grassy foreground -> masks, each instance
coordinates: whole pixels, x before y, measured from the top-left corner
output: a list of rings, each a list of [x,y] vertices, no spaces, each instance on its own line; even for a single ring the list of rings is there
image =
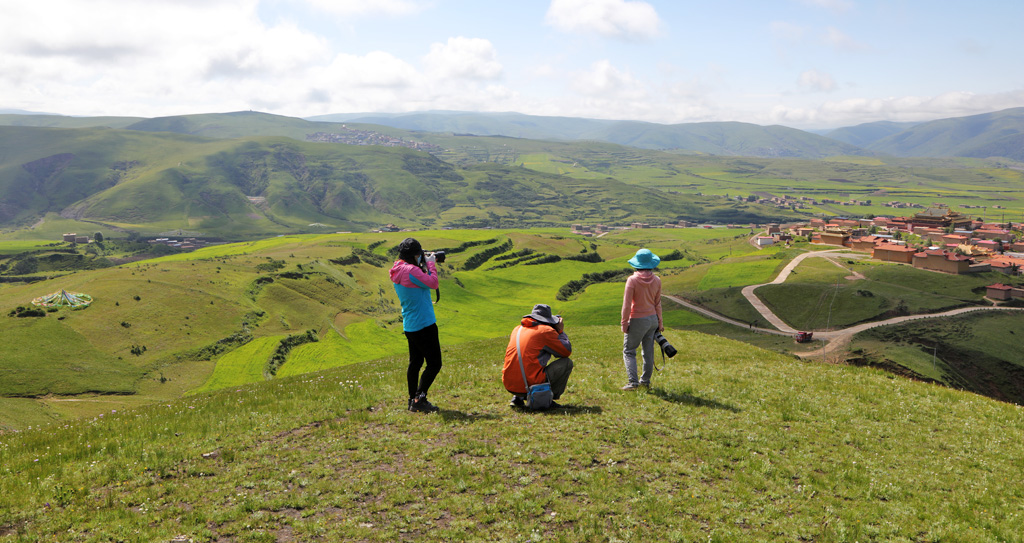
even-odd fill
[[[0,541],[310,541],[764,541],[1022,541],[1024,490],[1017,479],[1024,466],[1024,412],[1020,407],[937,386],[908,381],[876,370],[808,363],[729,340],[691,332],[670,331],[667,336],[681,353],[664,364],[650,392],[624,393],[618,329],[600,326],[567,329],[574,341],[576,369],[563,402],[572,407],[541,414],[512,411],[500,383],[500,359],[506,341],[499,338],[445,348],[445,366],[430,395],[443,411],[432,416],[405,412],[403,356],[228,389],[128,411],[0,436]]]

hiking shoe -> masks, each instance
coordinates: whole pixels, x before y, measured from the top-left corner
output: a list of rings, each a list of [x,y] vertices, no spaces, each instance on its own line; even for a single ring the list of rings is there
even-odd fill
[[[636,383],[628,383],[628,384],[622,387],[621,390],[626,391],[635,391],[639,389],[640,387],[641,386]]]
[[[421,393],[414,399],[410,399],[409,407],[409,411],[416,412],[432,413],[438,411],[439,409],[428,401],[425,394]]]
[[[549,407],[549,409],[555,409],[562,408],[563,406],[554,401],[552,401]]]
[[[509,406],[515,408],[526,408],[525,399],[518,396],[514,396],[512,400],[510,401]]]

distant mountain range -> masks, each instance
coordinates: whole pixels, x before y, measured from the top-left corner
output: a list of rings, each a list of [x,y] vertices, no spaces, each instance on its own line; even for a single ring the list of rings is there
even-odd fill
[[[533,226],[587,221],[610,222],[693,220],[740,223],[782,219],[795,213],[704,196],[688,189],[704,182],[690,170],[694,161],[744,160],[721,157],[812,159],[845,155],[889,155],[903,157],[1001,157],[1024,162],[1024,107],[993,113],[910,125],[874,123],[836,130],[827,137],[789,128],[738,123],[700,123],[673,125],[504,114],[437,112],[408,115],[335,116],[331,122],[249,112],[147,118],[125,117],[76,117],[0,113],[0,226],[26,225],[47,213],[60,213],[63,217],[150,231],[186,228],[239,236],[313,230],[320,228],[364,230],[385,223],[413,226]],[[357,137],[354,145],[323,145],[335,138]],[[727,171],[746,171],[747,165],[731,164]]]
[[[833,130],[822,135],[777,125],[767,126],[736,122],[712,122],[665,125],[656,123],[526,115],[517,113],[485,113],[438,111],[402,114],[360,113],[326,115],[303,119],[253,112],[187,115],[146,119],[135,117],[72,117],[36,114],[0,114],[0,125],[77,128],[104,127],[153,132],[169,132],[216,138],[239,138],[259,136],[284,136],[302,140],[310,133],[335,130],[338,123],[374,125],[408,131],[458,135],[494,136],[557,141],[597,141],[684,154],[813,159],[847,155],[888,155],[900,157],[998,157],[1024,161],[1024,108],[1013,108],[997,112],[918,123],[875,122]]]
[[[669,125],[631,121],[613,121],[500,113],[436,112],[401,114],[345,114],[314,117],[310,120],[375,124],[414,131],[503,136],[536,139],[573,140],[596,140],[641,148],[724,156],[783,157],[812,159],[843,155],[889,155],[903,157],[1001,157],[1024,162],[1024,108],[1013,108],[998,112],[919,123],[876,122],[837,129],[821,135],[781,126],[765,126],[734,122],[692,123]]]

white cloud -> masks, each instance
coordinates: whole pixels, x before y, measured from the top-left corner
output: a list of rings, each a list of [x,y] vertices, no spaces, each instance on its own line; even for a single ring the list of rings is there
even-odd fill
[[[497,59],[497,53],[491,42],[485,39],[475,38],[455,37],[448,39],[447,44],[435,43],[431,45],[430,51],[425,58],[425,63],[430,71],[437,76],[443,78],[459,78],[485,80],[495,79],[501,76],[502,70],[502,65]]]
[[[830,74],[813,69],[802,72],[798,80],[798,85],[802,88],[812,91],[823,92],[830,92],[836,90],[837,86],[836,82]]]
[[[616,98],[637,99],[642,98],[645,94],[642,83],[636,79],[628,72],[617,69],[606,59],[592,64],[589,70],[572,72],[570,84],[573,90],[581,94],[609,98]]]
[[[1020,106],[1024,101],[1024,88],[1009,92],[990,94],[978,94],[962,91],[949,92],[933,96],[910,96],[879,98],[855,98],[825,102],[814,108],[776,106],[765,121],[800,127],[829,127],[846,126],[878,121],[922,121],[979,114]]]
[[[657,13],[653,6],[647,2],[636,0],[552,0],[544,22],[562,31],[577,33],[594,33],[607,37],[635,40],[643,40],[653,38],[659,34],[661,22]]]

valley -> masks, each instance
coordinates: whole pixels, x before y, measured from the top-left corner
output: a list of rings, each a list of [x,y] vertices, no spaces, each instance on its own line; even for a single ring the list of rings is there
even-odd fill
[[[386,146],[334,142],[331,125],[251,113],[159,119],[107,118],[104,130],[77,118],[72,126],[0,126],[0,335],[5,343],[0,368],[0,541],[27,541],[41,534],[73,540],[131,539],[224,541],[309,539],[391,541],[432,531],[452,540],[511,539],[527,530],[552,539],[655,538],[655,530],[684,541],[713,531],[720,540],[937,540],[977,533],[976,541],[1015,540],[1020,523],[1012,474],[1018,472],[1024,378],[1016,337],[1024,333],[1018,302],[990,300],[987,285],[1024,288],[1022,277],[989,270],[957,276],[884,261],[798,233],[761,247],[770,223],[805,224],[812,219],[906,214],[942,202],[983,223],[1019,222],[1024,215],[1024,170],[1010,158],[832,155],[816,158],[711,155],[586,141],[548,141],[352,124],[348,127],[409,144]],[[399,242],[409,235],[448,257],[439,267],[441,300],[435,305],[445,361],[433,399],[443,409],[429,420],[404,412],[405,345],[398,301],[387,274]],[[498,379],[507,333],[534,304],[544,302],[564,317],[575,348],[568,408],[541,415],[509,411]],[[651,391],[623,396],[619,320],[627,259],[643,246],[661,255],[665,336],[681,353],[662,360]],[[90,296],[87,308],[36,308],[30,301],[61,290]],[[906,232],[903,244],[926,245],[929,235]],[[794,331],[814,331],[813,343],[795,343]],[[498,520],[510,508],[519,511],[515,523]],[[690,511],[677,519],[657,511]]]

